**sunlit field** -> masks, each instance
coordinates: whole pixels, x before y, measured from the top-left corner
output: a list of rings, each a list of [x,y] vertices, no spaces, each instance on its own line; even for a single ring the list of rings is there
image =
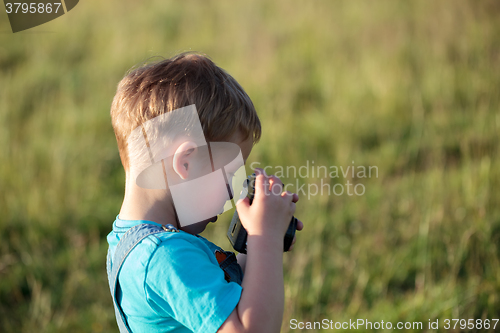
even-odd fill
[[[439,320],[439,331],[460,332],[460,327],[444,330],[445,319],[500,319],[500,42],[500,1],[236,1],[85,1],[81,2],[67,15],[41,26],[14,35],[1,5],[0,19],[0,332],[118,332],[105,269],[106,237],[120,208],[125,180],[108,114],[116,86],[128,69],[155,56],[169,57],[187,50],[204,52],[239,81],[253,100],[263,124],[263,134],[246,164],[262,167],[279,176],[301,197],[295,215],[305,223],[292,252],[285,254],[285,309],[282,332],[299,332],[290,322],[343,321],[362,319],[373,322],[421,322],[426,332],[430,321]],[[206,230],[204,236],[229,250],[226,232],[233,212],[228,212]],[[471,331],[489,331],[475,326]]]

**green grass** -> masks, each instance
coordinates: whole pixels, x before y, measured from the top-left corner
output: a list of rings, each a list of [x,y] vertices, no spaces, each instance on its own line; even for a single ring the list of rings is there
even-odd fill
[[[456,318],[498,318],[500,307],[500,165],[498,144],[500,129],[500,7],[497,1],[272,1],[239,2],[151,1],[92,1],[83,1],[65,16],[29,31],[11,34],[6,14],[0,13],[0,290],[0,332],[117,332],[105,270],[106,236],[120,207],[125,182],[109,117],[109,109],[118,81],[129,68],[155,55],[170,56],[189,49],[204,52],[239,81],[253,99],[263,123],[263,137],[248,160],[262,165],[303,166],[308,161],[327,166],[378,166],[378,179],[324,178],[331,185],[348,181],[365,185],[364,196],[332,195],[301,197],[296,215],[306,223],[293,252],[285,256],[286,301],[283,331],[287,333],[290,319],[315,322],[325,318],[338,321],[361,318],[373,321],[432,321]],[[225,233],[231,213],[204,232],[206,236],[228,248]],[[299,179],[306,186],[322,182],[319,178]]]

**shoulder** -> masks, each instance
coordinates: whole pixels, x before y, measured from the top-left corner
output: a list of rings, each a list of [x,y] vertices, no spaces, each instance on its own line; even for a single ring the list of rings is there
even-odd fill
[[[215,256],[210,248],[200,239],[196,236],[181,231],[179,232],[162,232],[150,234],[138,241],[128,255],[121,270],[120,277],[122,278],[126,275],[132,275],[136,277],[141,275],[145,278],[149,274],[154,271],[157,273],[158,269],[162,270],[175,268],[179,263],[184,264],[189,261],[205,261],[211,263],[216,262]],[[137,234],[142,231],[137,229],[134,233],[127,236],[136,239]],[[125,239],[126,235],[120,241],[125,241],[124,246],[128,246],[134,242],[128,244]]]
[[[162,248],[165,251],[170,251],[177,252],[181,249],[198,248],[207,248],[206,240],[198,236],[195,236],[182,231],[174,232],[164,232],[156,225],[143,224],[130,230],[121,237],[117,237],[117,241],[121,244],[121,248],[134,247],[130,254],[134,253],[136,254],[141,253],[143,258],[154,254],[158,248]],[[110,248],[117,246],[109,241],[110,236],[112,233],[108,237],[108,241],[110,244]]]
[[[181,249],[198,248],[204,249],[208,247],[203,238],[186,233],[186,232],[181,231],[179,232],[167,232],[159,233],[148,236],[148,241],[154,243],[165,251],[170,251],[177,252]]]
[[[213,251],[204,240],[196,236],[183,232],[166,232],[148,236],[147,242],[155,244],[155,249],[151,253],[151,262],[157,267],[156,265],[173,268],[178,263],[185,265],[189,265],[190,262],[195,262],[204,261],[211,264],[218,264]]]

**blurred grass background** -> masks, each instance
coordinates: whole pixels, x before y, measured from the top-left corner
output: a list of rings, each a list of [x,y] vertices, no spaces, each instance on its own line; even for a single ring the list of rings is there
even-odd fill
[[[361,318],[373,321],[422,321],[451,318],[498,318],[500,311],[500,162],[498,152],[500,125],[500,3],[496,1],[270,1],[237,2],[215,1],[85,1],[56,21],[12,35],[5,12],[0,13],[0,313],[0,332],[118,332],[105,272],[106,236],[120,207],[125,181],[110,123],[109,108],[118,82],[129,68],[155,55],[168,57],[189,49],[204,52],[240,82],[254,101],[263,124],[263,137],[248,160],[262,165],[302,166],[311,161],[324,166],[378,166],[378,179],[323,179],[331,185],[348,181],[365,185],[364,196],[326,195],[300,199],[296,215],[306,223],[293,252],[285,256],[286,300],[283,332],[289,331],[289,320],[316,321],[326,318],[338,321]],[[229,248],[225,235],[231,213],[204,232],[207,237]],[[321,179],[300,179],[301,184],[318,183]]]

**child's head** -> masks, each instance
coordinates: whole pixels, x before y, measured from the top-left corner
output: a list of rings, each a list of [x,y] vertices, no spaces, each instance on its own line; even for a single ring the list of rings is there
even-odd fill
[[[118,144],[121,160],[127,174],[126,198],[135,195],[141,198],[149,197],[146,202],[163,202],[156,207],[165,207],[171,199],[180,225],[186,231],[194,233],[201,232],[208,221],[212,220],[221,210],[234,191],[231,187],[231,179],[250,152],[252,145],[260,138],[261,126],[252,102],[241,86],[228,74],[205,56],[191,53],[184,53],[169,59],[143,66],[130,72],[119,84],[111,109],[112,122]],[[134,200],[129,200],[132,206],[141,205]],[[222,168],[221,162],[229,163]]]
[[[111,116],[122,164],[128,173],[130,161],[127,140],[132,131],[149,120],[161,115],[186,106],[194,104],[197,109],[203,132],[207,141],[225,141],[236,135],[243,138],[251,138],[254,143],[260,138],[261,130],[261,125],[252,102],[241,86],[231,76],[205,56],[192,53],[183,53],[172,58],[140,67],[129,72],[120,82],[111,107]]]

